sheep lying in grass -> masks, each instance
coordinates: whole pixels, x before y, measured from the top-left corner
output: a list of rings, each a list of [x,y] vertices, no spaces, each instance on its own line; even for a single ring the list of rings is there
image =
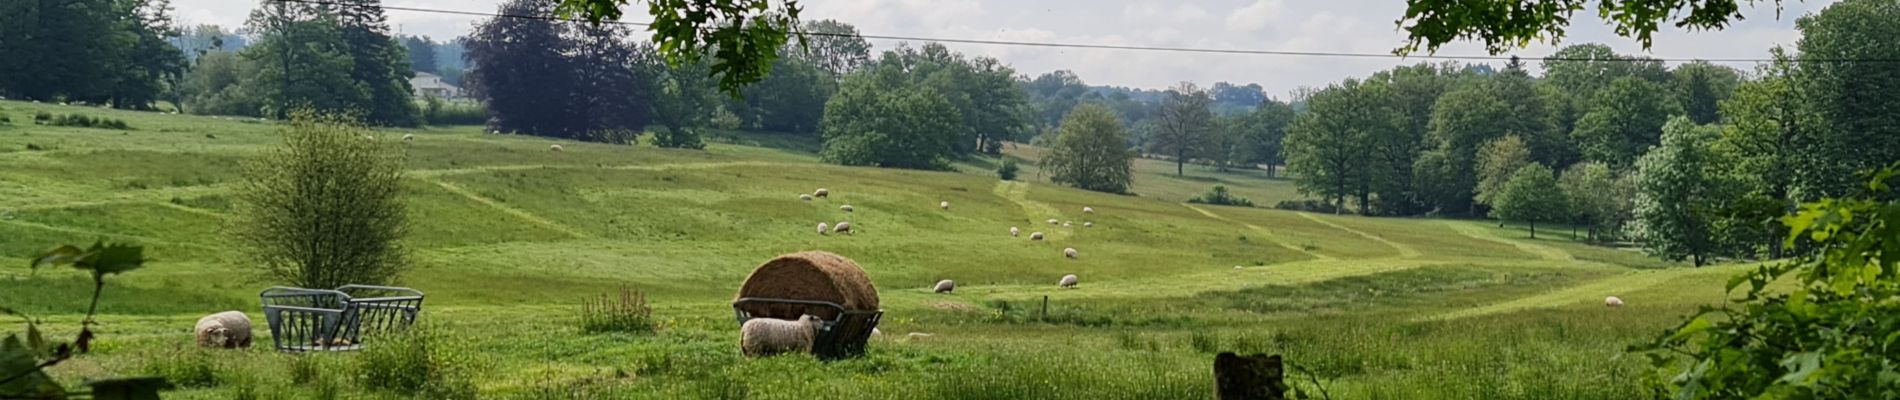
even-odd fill
[[[1083,207],[1082,212],[1086,214],[1091,214],[1095,211],[1090,207],[1085,207],[1087,206]]]
[[[955,287],[955,281],[946,279],[938,282],[935,286],[934,293],[949,293],[954,291]]]
[[[814,191],[813,196],[820,198],[828,198],[829,191],[825,188],[819,188]]]
[[[1061,225],[1062,227],[1067,228],[1072,227],[1071,223],[1067,221],[1065,221],[1061,223]]]
[[[818,316],[804,315],[795,321],[766,318],[752,318],[742,324],[741,346],[744,354],[755,357],[767,356],[795,352],[810,352],[822,323]]]
[[[942,201],[939,205],[941,209],[946,210],[950,209],[950,203],[946,201]]]
[[[1032,232],[1029,238],[1033,241],[1040,241],[1044,239],[1044,234],[1041,232]]]
[[[1091,227],[1093,226],[1092,222],[1086,222],[1082,225],[1086,228]]]
[[[824,222],[818,222],[816,228],[817,232],[822,235],[828,232],[829,230],[828,224]]]
[[[1010,230],[1010,235],[1013,237],[1017,237],[1021,234],[1019,228],[1015,227],[1011,227]]]
[[[557,144],[552,144],[554,145],[550,145],[549,150],[555,152],[562,152],[565,150],[564,149],[561,145]]]
[[[1064,248],[1063,252],[1066,258],[1073,259],[1077,259],[1078,255],[1077,251],[1073,248]]]
[[[1606,307],[1620,307],[1624,305],[1624,302],[1618,297],[1614,296],[1610,296],[1605,298],[1604,302]]]
[[[415,140],[415,136],[412,134],[406,134],[402,136],[401,140],[402,140],[406,142],[411,142]]]
[[[1055,225],[1059,224],[1060,220],[1056,219],[1051,218],[1053,219],[1048,219],[1046,222],[1051,225]]]
[[[227,311],[203,317],[198,321],[194,330],[197,344],[202,347],[230,348],[249,347],[252,341],[252,323],[248,316],[238,311]]]
[[[840,221],[834,225],[833,230],[838,233],[852,233],[852,228],[851,224],[847,221]]]
[[[1068,274],[1061,278],[1059,282],[1059,287],[1066,288],[1074,288],[1078,283],[1078,279],[1076,275],[1072,274]]]
[[[841,205],[839,209],[845,212],[854,212],[854,208],[850,205],[846,204],[847,205]]]
[[[810,195],[806,194],[799,194],[799,199],[803,201],[812,201],[813,199],[814,198]]]

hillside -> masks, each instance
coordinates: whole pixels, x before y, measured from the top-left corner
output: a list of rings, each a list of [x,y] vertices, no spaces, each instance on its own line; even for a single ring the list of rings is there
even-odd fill
[[[1018,182],[999,181],[984,160],[960,164],[961,173],[835,167],[799,150],[716,144],[701,152],[482,135],[476,127],[383,131],[381,139],[406,150],[414,262],[403,283],[429,293],[423,319],[465,357],[467,383],[488,397],[589,393],[610,397],[805,397],[814,391],[847,398],[1168,398],[1209,396],[1211,351],[1273,351],[1310,370],[1338,398],[1629,398],[1641,395],[1641,357],[1622,357],[1624,346],[1649,338],[1696,306],[1720,300],[1722,283],[1739,267],[1676,268],[1628,251],[1590,246],[1481,221],[1372,218],[1182,204],[1217,182],[1262,205],[1299,197],[1289,181],[1190,167],[1190,177],[1175,178],[1171,163],[1139,159],[1133,197],[1093,193],[1049,184],[1027,163]],[[227,398],[245,388],[288,388],[298,359],[259,348],[210,358],[188,348],[190,324],[202,314],[243,309],[260,323],[257,292],[272,284],[258,280],[221,236],[244,159],[275,142],[271,123],[7,101],[0,108],[15,123],[0,128],[0,266],[24,266],[26,256],[55,244],[112,240],[145,244],[154,264],[111,281],[101,304],[104,342],[95,354],[56,369],[61,379],[157,372],[203,363],[215,383],[174,393],[179,398]],[[751,268],[777,254],[812,249],[835,251],[864,265],[885,300],[884,333],[865,359],[825,364],[802,358],[742,359],[728,302]],[[91,281],[77,272],[0,268],[0,303],[46,319],[60,336],[75,330]],[[582,335],[574,322],[580,300],[627,286],[645,290],[665,325],[657,335]],[[38,110],[123,118],[135,131],[34,126],[31,115]],[[843,220],[859,228],[856,235],[816,235],[814,223]],[[928,287],[941,278],[960,282],[955,295],[932,295]],[[326,365],[355,365],[357,354],[311,356]],[[1051,235],[1041,243],[1008,236],[1010,226]],[[1080,289],[1058,291],[1054,282],[1069,272],[1082,277]],[[1052,321],[1036,323],[1030,307],[1048,300]],[[796,196],[823,186],[832,198],[802,203]],[[1009,148],[1009,156],[1034,160],[1035,147]],[[1613,294],[1631,305],[1607,310],[1600,302]],[[1064,247],[1079,249],[1079,260],[1063,259]],[[1047,225],[1050,218],[1075,222],[1072,228]],[[934,335],[902,340],[909,331]]]

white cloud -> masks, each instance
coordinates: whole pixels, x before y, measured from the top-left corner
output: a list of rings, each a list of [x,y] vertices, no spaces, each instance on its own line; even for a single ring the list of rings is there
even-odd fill
[[[1250,33],[1260,31],[1284,20],[1281,0],[1258,0],[1246,6],[1238,9],[1226,17],[1226,27],[1229,31]]]

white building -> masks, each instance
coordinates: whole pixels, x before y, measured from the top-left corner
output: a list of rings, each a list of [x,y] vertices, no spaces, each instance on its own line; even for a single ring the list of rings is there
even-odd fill
[[[442,81],[441,77],[432,73],[422,72],[417,72],[413,78],[409,81],[414,91],[414,96],[421,97],[432,95],[441,98],[456,98],[462,95],[460,88]]]

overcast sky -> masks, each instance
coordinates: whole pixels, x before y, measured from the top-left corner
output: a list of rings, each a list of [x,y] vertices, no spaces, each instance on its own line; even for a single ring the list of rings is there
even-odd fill
[[[1385,53],[1403,44],[1404,35],[1393,22],[1404,12],[1404,0],[1229,0],[1186,2],[1155,0],[1110,1],[1094,0],[805,0],[803,18],[835,19],[857,26],[863,34],[942,38],[1259,50]],[[1271,96],[1285,98],[1290,91],[1303,86],[1317,86],[1420,60],[1243,55],[952,44],[951,49],[995,57],[1032,76],[1059,69],[1072,70],[1089,84],[1160,88],[1185,80],[1207,86],[1218,81],[1261,84]],[[1786,0],[1778,18],[1771,4],[1745,11],[1746,20],[1718,32],[1685,32],[1671,29],[1657,34],[1649,56],[1661,58],[1766,58],[1768,49],[1778,44],[1792,46],[1798,37],[1793,20],[1831,4],[1833,0]],[[180,23],[239,26],[260,0],[172,0]],[[388,10],[391,26],[404,33],[449,38],[468,33],[477,17]],[[1580,13],[1564,43],[1606,42],[1623,54],[1643,51],[1634,41],[1618,37],[1590,11]],[[494,13],[499,0],[384,0],[386,5]],[[1459,43],[1439,49],[1440,55],[1480,55],[1483,47],[1474,43]],[[1516,52],[1527,60],[1551,53],[1555,47],[1541,44]],[[872,40],[878,49],[897,45],[894,41]],[[1750,63],[1725,63],[1747,71]],[[627,20],[645,20],[636,11]]]

